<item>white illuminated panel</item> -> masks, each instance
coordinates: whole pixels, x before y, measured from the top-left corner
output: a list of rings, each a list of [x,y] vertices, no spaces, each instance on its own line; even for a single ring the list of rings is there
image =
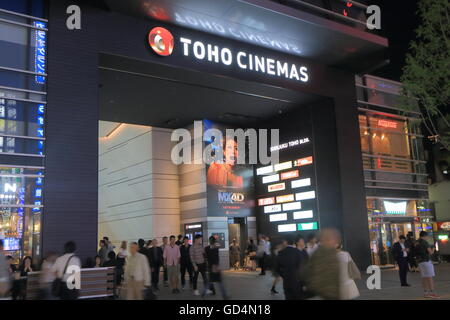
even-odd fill
[[[278,214],[271,214],[269,217],[270,222],[285,221],[287,220],[287,214],[285,213],[282,213]]]
[[[268,185],[268,192],[272,192],[285,190],[285,183],[280,183],[276,184]]]
[[[303,211],[297,211],[293,213],[294,219],[294,220],[301,219],[306,219],[313,218],[313,211],[311,210],[307,210]]]
[[[268,183],[278,181],[279,179],[279,174],[273,174],[275,175],[266,176],[262,178],[262,182],[264,183]]]
[[[314,199],[315,197],[315,191],[307,191],[309,192],[305,192],[297,193],[296,195],[296,199],[297,201],[300,200]]]
[[[280,205],[275,205],[265,206],[264,209],[264,213],[269,213],[280,212],[282,210],[282,206],[279,204]]]
[[[283,204],[283,211],[294,210],[301,209],[301,202],[293,202],[291,203],[287,203]]]
[[[278,171],[292,168],[292,161],[289,161],[285,162],[277,164],[274,165],[274,171]]]
[[[407,202],[405,201],[395,202],[389,201],[385,201],[384,199],[383,203],[387,214],[399,214],[404,215],[406,214],[407,206]]]
[[[309,178],[305,178],[307,179],[301,179],[292,181],[291,184],[291,188],[297,188],[306,186],[310,186],[311,184],[311,179]]]
[[[257,175],[261,175],[266,174],[273,172],[273,168],[272,165],[268,166],[259,168],[256,170],[257,174]]]
[[[296,231],[296,224],[285,224],[281,225],[278,225],[278,232],[289,232]]]

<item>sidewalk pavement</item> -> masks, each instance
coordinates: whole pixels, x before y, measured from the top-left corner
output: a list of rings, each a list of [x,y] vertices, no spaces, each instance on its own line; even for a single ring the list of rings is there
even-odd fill
[[[284,297],[281,280],[277,285],[276,290],[280,293],[273,296],[270,292],[273,280],[271,273],[269,272],[264,276],[259,276],[257,272],[233,271],[225,271],[223,276],[225,285],[229,295],[235,300],[283,300]],[[408,273],[408,281],[411,287],[401,287],[397,269],[381,269],[381,290],[369,290],[366,285],[367,275],[363,273],[363,279],[356,282],[361,295],[357,300],[424,300],[421,282],[420,273]],[[194,296],[192,290],[188,287],[189,281],[186,276],[186,289],[179,294],[172,294],[170,289],[163,286],[162,281],[160,284],[160,292],[157,299],[166,300],[222,300],[220,292],[216,284],[216,296],[209,295],[204,298],[198,296]],[[441,300],[450,300],[450,263],[442,263],[435,266],[436,273],[435,282],[436,292],[441,296]],[[199,280],[199,286],[200,293],[203,288],[203,283]]]

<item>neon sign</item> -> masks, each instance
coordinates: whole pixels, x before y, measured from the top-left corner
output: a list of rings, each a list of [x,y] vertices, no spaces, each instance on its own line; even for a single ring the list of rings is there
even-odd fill
[[[46,44],[47,36],[45,31],[37,29],[35,33],[36,40],[35,41],[35,72],[41,74],[45,73],[46,69]],[[35,80],[36,84],[45,84],[45,76],[40,75],[36,75]],[[36,28],[45,29],[47,25],[46,26],[46,22],[36,21],[35,20],[34,25]]]
[[[379,119],[377,124],[378,124],[379,127],[390,128],[396,129],[397,127],[397,122],[393,121],[386,120],[382,119]]]

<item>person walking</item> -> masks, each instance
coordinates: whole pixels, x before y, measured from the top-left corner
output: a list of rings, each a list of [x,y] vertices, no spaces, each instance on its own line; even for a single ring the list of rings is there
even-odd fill
[[[418,267],[416,258],[415,247],[417,243],[417,242],[412,231],[411,231],[409,232],[408,232],[406,237],[405,245],[408,250],[408,262],[409,268],[411,272],[418,272]]]
[[[169,239],[169,245],[166,245],[163,253],[164,263],[167,269],[169,283],[173,293],[175,294],[180,293],[178,286],[180,270],[180,260],[181,256],[179,247],[175,243],[175,236],[171,235]]]
[[[282,280],[280,273],[279,275],[278,264],[278,255],[280,251],[284,249],[287,245],[286,241],[282,241],[282,242],[275,246],[275,247],[272,253],[272,257],[271,262],[272,260],[271,268],[272,274],[274,279],[272,285],[271,290],[271,294],[277,294],[280,292],[276,291],[276,286],[279,281]]]
[[[266,242],[266,238],[264,235],[260,235],[259,242],[257,250],[257,255],[259,262],[261,270],[260,274],[258,275],[264,275],[266,274],[267,258],[270,254],[270,244],[267,240]]]
[[[152,286],[155,291],[159,291],[159,279],[161,266],[164,264],[163,253],[162,248],[158,246],[158,242],[156,238],[152,240],[153,245],[151,249],[149,249],[148,256],[150,260],[151,276]]]
[[[230,263],[232,268],[234,268],[234,270],[238,270],[240,265],[240,247],[235,238],[234,240],[233,238],[232,243],[229,248],[230,256]]]
[[[181,247],[183,243],[183,235],[181,234],[180,233],[177,237],[177,241],[174,243],[178,246]]]
[[[184,237],[182,244],[180,247],[180,255],[181,257],[180,262],[180,266],[181,284],[182,288],[180,289],[184,290],[185,288],[185,275],[187,271],[189,278],[190,287],[192,287],[193,281],[193,268],[192,263],[190,257],[190,250],[191,246],[188,241],[189,237]]]
[[[104,238],[103,236],[103,239],[106,245],[107,250],[107,254],[112,251],[114,251],[115,247],[106,235]]]
[[[217,239],[212,235],[209,239],[209,245],[205,249],[205,253],[208,266],[210,284],[210,288],[215,295],[214,282],[218,284],[223,299],[226,300],[232,299],[227,294],[223,281],[222,274],[220,268],[219,252],[219,248],[217,245]]]
[[[395,260],[397,262],[399,269],[399,274],[401,286],[411,286],[407,283],[408,261],[408,257],[410,248],[408,248],[405,242],[406,242],[406,238],[403,234],[399,236],[399,241],[395,243],[394,243],[392,252]]]
[[[108,250],[107,243],[104,241],[106,240],[100,240],[100,248],[98,252],[98,256],[100,259],[100,265],[107,261]]]
[[[306,266],[304,277],[305,282],[308,293],[313,295],[315,299],[325,299],[336,300],[340,299],[340,270],[339,261],[337,255],[337,248],[341,241],[340,235],[338,231],[334,229],[323,229],[320,235],[320,244],[316,250],[312,253]]]
[[[282,277],[283,281],[283,287],[286,300],[297,300],[301,298],[301,295],[299,291],[300,285],[299,287],[302,262],[303,257],[299,250],[294,246],[294,239],[291,237],[286,237],[286,247],[279,251],[277,258],[277,268],[278,274]]]
[[[313,233],[312,233],[308,235],[307,239],[306,250],[309,256],[313,256],[312,255],[318,247],[316,235]]]
[[[434,283],[433,278],[435,275],[434,267],[431,259],[431,255],[435,252],[435,247],[429,244],[427,240],[429,234],[425,231],[420,231],[420,237],[415,248],[416,256],[420,272],[422,279],[422,284],[424,291],[424,298],[440,298],[434,291]]]
[[[257,247],[255,244],[253,239],[251,238],[249,238],[247,247],[246,252],[248,259],[251,272],[256,270],[256,259],[257,259],[256,255]]]
[[[198,277],[201,273],[203,281],[204,287],[202,296],[207,294],[212,293],[208,288],[209,288],[208,278],[206,272],[207,267],[206,263],[205,254],[205,249],[202,245],[202,236],[197,234],[194,238],[194,242],[189,251],[190,259],[194,269],[193,284],[194,295],[199,296],[200,294],[198,290]]]
[[[39,278],[40,292],[40,299],[45,300],[54,300],[56,297],[53,296],[51,288],[53,283],[55,279],[55,275],[52,271],[53,266],[56,261],[57,257],[56,253],[51,252],[48,253],[41,266],[41,273]]]
[[[168,287],[168,274],[166,265],[163,262],[163,276],[164,286],[167,287]],[[161,246],[162,251],[164,252],[165,248],[168,244],[168,237],[164,236],[162,239],[162,243],[163,242]]]
[[[127,286],[127,300],[143,300],[143,292],[145,288],[150,286],[150,271],[148,263],[146,256],[138,252],[139,248],[137,243],[133,242],[130,246],[130,253],[127,259],[125,266],[125,279]]]
[[[356,265],[351,257],[350,253],[342,250],[342,245],[338,245],[337,256],[339,263],[339,277],[340,299],[343,300],[352,300],[360,296],[359,291],[356,285],[355,280],[361,278],[361,275]]]
[[[117,263],[116,267],[118,278],[119,279],[118,286],[120,286],[123,280],[124,275],[124,271],[126,259],[128,255],[127,247],[127,243],[126,241],[122,241],[121,245],[118,252],[116,259],[117,259]]]
[[[58,296],[63,300],[74,300],[78,299],[79,293],[79,288],[74,287],[73,289],[69,289],[67,285],[67,280],[70,275],[67,271],[76,268],[81,269],[81,260],[75,255],[76,249],[76,244],[72,241],[68,241],[64,246],[64,254],[57,258],[52,268],[52,272],[55,274],[55,278],[61,279],[61,291]]]
[[[10,291],[11,285],[11,276],[9,270],[9,264],[4,254],[4,243],[2,239],[0,239],[0,300],[6,300],[8,299],[8,295]]]

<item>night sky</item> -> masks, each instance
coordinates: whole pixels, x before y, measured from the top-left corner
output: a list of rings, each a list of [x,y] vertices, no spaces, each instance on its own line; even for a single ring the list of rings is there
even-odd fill
[[[418,0],[369,0],[367,4],[372,4],[379,5],[381,9],[381,27],[380,34],[389,39],[389,46],[390,64],[372,73],[372,74],[398,81],[405,61],[405,56],[408,51],[410,41],[415,38],[415,29],[419,26],[420,20],[416,15]]]

